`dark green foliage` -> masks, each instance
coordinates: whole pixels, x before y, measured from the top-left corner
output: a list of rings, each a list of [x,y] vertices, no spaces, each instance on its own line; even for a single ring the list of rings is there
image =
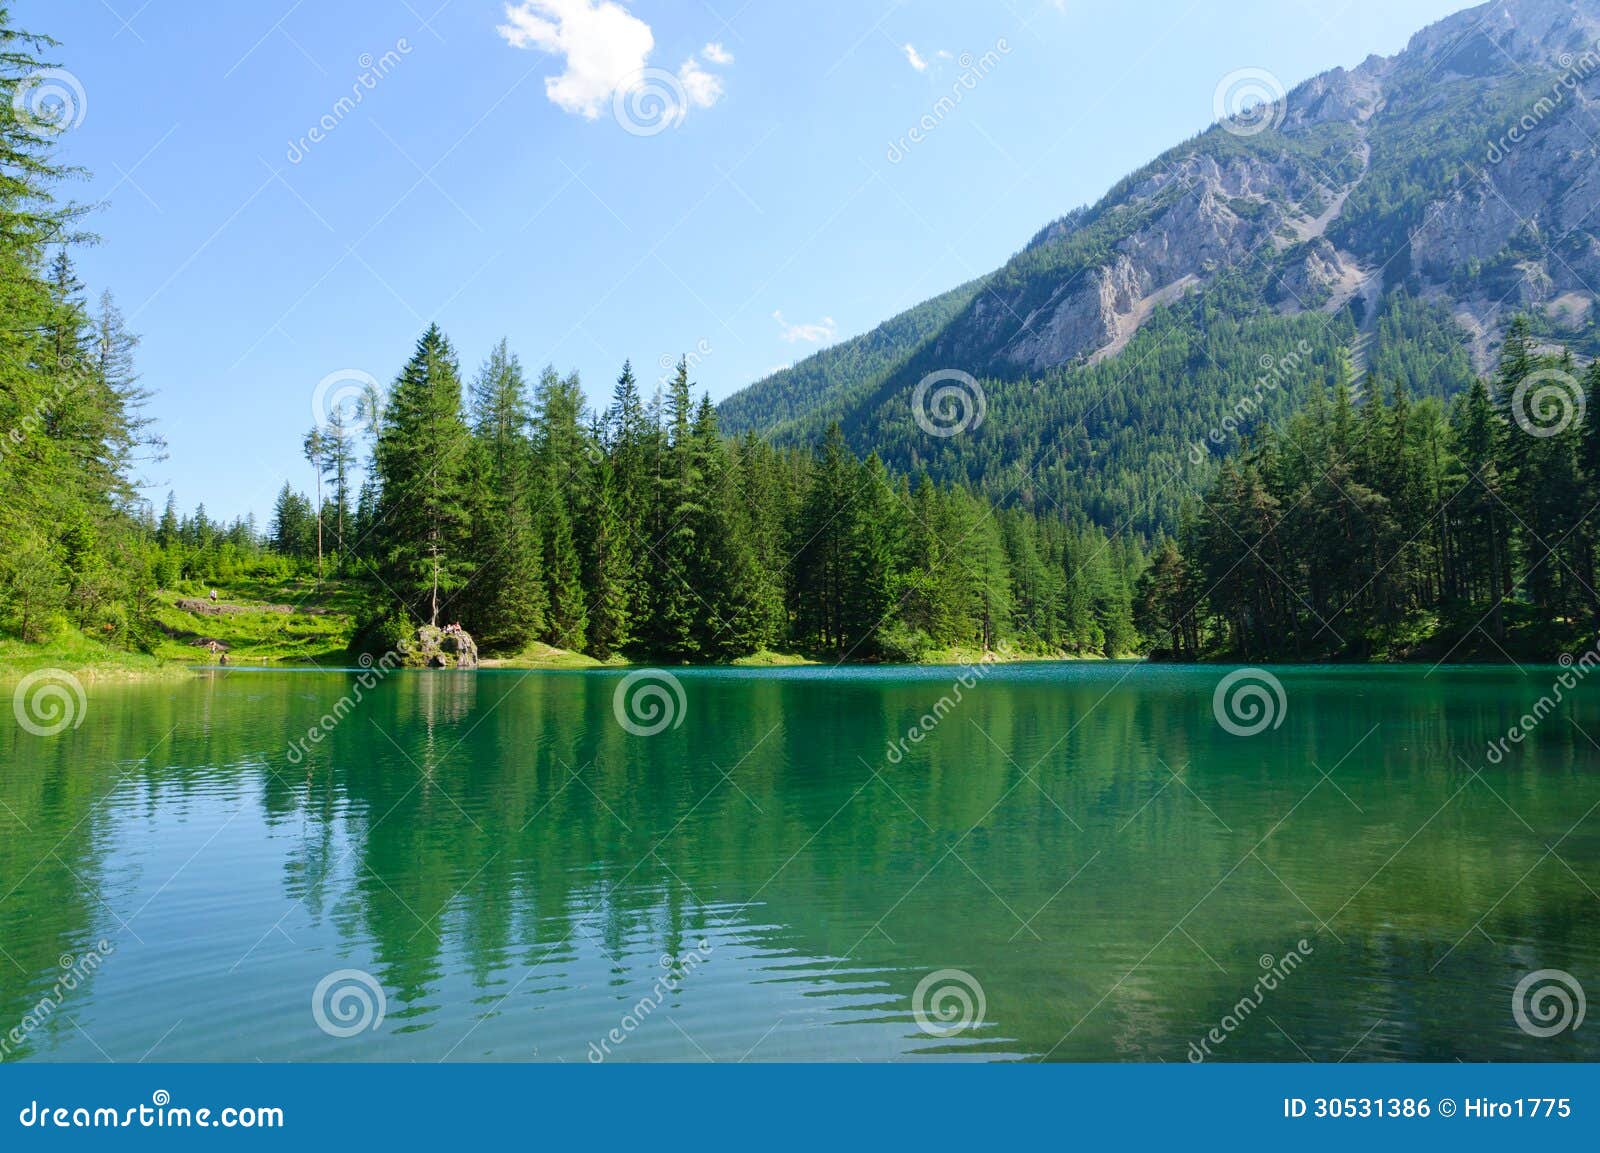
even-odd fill
[[[418,622],[438,624],[453,594],[467,586],[474,563],[466,547],[470,526],[467,507],[469,437],[462,410],[462,384],[454,351],[436,324],[425,332],[390,393],[374,455],[375,471],[382,487],[373,538],[378,580]]]
[[[94,314],[86,304],[68,253],[82,209],[54,197],[58,184],[75,175],[55,159],[55,135],[23,120],[25,103],[12,100],[26,77],[52,65],[40,56],[54,43],[16,30],[7,9],[0,7],[0,309],[5,323],[0,324],[0,626],[30,640],[45,640],[65,621],[111,643],[132,648],[147,643],[147,625],[138,615],[155,568],[154,519],[136,502],[136,470],[146,451],[158,449],[139,410],[147,395],[138,385],[130,357],[134,342],[108,295]]]
[[[1185,658],[1209,651],[1245,659],[1366,659],[1414,653],[1440,659],[1508,659],[1514,651],[1547,655],[1600,624],[1600,601],[1594,589],[1595,538],[1588,526],[1599,492],[1591,418],[1578,421],[1577,370],[1568,354],[1538,354],[1525,320],[1510,326],[1493,388],[1478,380],[1447,409],[1433,397],[1413,403],[1402,383],[1383,391],[1372,381],[1360,406],[1341,384],[1278,430],[1264,430],[1240,458],[1227,463],[1182,530],[1182,550],[1163,542],[1139,589],[1139,616],[1149,644],[1157,651]],[[1591,367],[1586,387],[1592,392],[1600,375]]]
[[[471,387],[471,429],[460,423],[452,358],[443,335],[430,329],[384,405],[372,483],[356,512],[356,570],[375,572],[371,640],[407,613],[432,612],[432,574],[437,560],[442,618],[461,619],[488,652],[516,653],[534,639],[606,659],[619,654],[665,661],[727,661],[768,649],[798,650],[850,661],[918,659],[936,650],[1127,653],[1137,646],[1129,614],[1141,561],[1136,547],[1113,545],[1099,530],[1074,531],[1014,509],[1000,514],[982,498],[922,476],[914,491],[875,455],[858,459],[835,426],[816,453],[777,448],[752,436],[728,441],[708,400],[694,401],[687,360],[680,361],[661,402],[643,406],[631,369],[625,367],[605,414],[588,415],[578,379],[545,369],[529,402],[518,363],[501,342]],[[290,556],[315,557],[314,518],[308,500],[286,487],[273,523],[274,546]],[[465,462],[459,469],[430,467],[450,447]],[[1080,620],[1067,591],[1082,586]]]
[[[469,487],[470,529],[467,550],[475,565],[473,580],[458,598],[460,618],[482,646],[493,649],[517,650],[542,633],[548,605],[535,509],[535,474],[528,434],[530,415],[522,367],[503,341],[493,351],[471,387],[471,413],[474,441],[470,452]]]

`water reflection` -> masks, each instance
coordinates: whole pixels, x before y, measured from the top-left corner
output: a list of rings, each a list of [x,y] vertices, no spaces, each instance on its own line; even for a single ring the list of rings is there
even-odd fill
[[[83,727],[47,741],[13,730],[0,739],[0,1030],[34,1012],[68,956],[111,940],[116,952],[6,1055],[60,1059],[594,1059],[672,1059],[1007,1058],[1176,1060],[1228,1018],[1217,1059],[1594,1059],[1600,1051],[1592,1029],[1536,1039],[1515,1026],[1510,992],[1527,971],[1552,967],[1600,983],[1600,826],[1593,822],[1600,706],[1581,697],[1496,767],[1483,752],[1549,686],[1538,671],[1308,670],[1282,673],[1290,705],[1281,728],[1250,739],[1228,735],[1211,715],[1215,670],[1053,666],[993,670],[944,711],[954,672],[682,672],[688,708],[682,727],[639,738],[615,723],[612,674],[394,674],[344,711],[356,674],[225,673],[174,684],[94,688]],[[316,983],[343,967],[371,972],[387,998],[384,1026],[344,1039],[324,1034],[309,1011]],[[971,975],[983,1016],[952,1036],[918,1026],[918,983],[945,968]],[[1261,972],[1304,938],[1307,961],[1241,1015]],[[291,760],[290,741],[320,724],[328,736]],[[913,727],[928,731],[898,759],[887,751]]]

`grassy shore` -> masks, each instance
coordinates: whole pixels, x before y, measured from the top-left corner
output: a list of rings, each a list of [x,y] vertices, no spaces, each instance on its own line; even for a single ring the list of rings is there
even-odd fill
[[[217,598],[213,603],[210,588],[197,585],[160,593],[153,616],[161,633],[153,653],[161,660],[181,664],[217,664],[217,658],[209,646],[214,640],[234,665],[308,665],[337,667],[349,664],[347,649],[361,606],[358,590],[342,582],[297,579],[284,582],[248,580],[216,588]]]
[[[223,652],[229,665],[342,668],[351,665],[348,647],[363,609],[361,589],[349,582],[300,578],[288,580],[244,579],[215,588],[190,583],[158,594],[152,615],[157,629],[151,653],[136,653],[114,648],[75,629],[64,628],[44,643],[30,644],[0,637],[0,677],[16,678],[41,668],[60,668],[86,680],[132,679],[179,676],[187,669],[217,665]],[[632,667],[637,663],[619,655],[606,661],[537,642],[518,653],[483,659],[484,669],[573,670]],[[925,653],[922,665],[954,665],[1067,658],[1017,652],[985,653],[976,648],[950,648]],[[767,668],[832,665],[838,662],[829,654],[809,654],[763,650],[732,661],[734,667]]]
[[[84,682],[127,681],[186,676],[184,668],[147,654],[127,652],[109,647],[75,630],[63,630],[61,634],[42,644],[30,644],[10,638],[0,638],[0,683],[17,680],[30,673],[47,668],[65,670]]]

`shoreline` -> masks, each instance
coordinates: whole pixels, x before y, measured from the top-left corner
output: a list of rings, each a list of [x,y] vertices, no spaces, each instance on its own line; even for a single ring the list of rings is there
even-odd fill
[[[936,658],[913,663],[837,662],[795,654],[764,654],[723,663],[672,664],[614,659],[604,662],[578,654],[557,650],[547,657],[485,658],[476,672],[624,672],[643,669],[685,670],[888,669],[926,670],[970,668],[978,665],[1077,664],[1143,664],[1155,668],[1186,669],[1225,669],[1249,667],[1338,671],[1415,668],[1430,662],[1419,660],[1349,661],[1270,661],[1259,663],[1213,660],[1187,661],[1155,660],[1134,655],[1112,658],[1091,655],[989,654],[940,653]],[[14,645],[0,652],[0,687],[12,686],[29,676],[45,670],[64,673],[87,684],[131,684],[175,681],[199,674],[241,672],[299,672],[358,673],[365,670],[356,662],[335,664],[266,661],[224,666],[202,661],[174,661],[141,654],[118,654],[125,659],[98,657],[85,660],[83,653],[39,647],[19,657]],[[1500,669],[1563,668],[1558,656],[1544,659],[1447,662],[1437,667],[1453,669]],[[429,672],[425,669],[396,669],[405,672]]]

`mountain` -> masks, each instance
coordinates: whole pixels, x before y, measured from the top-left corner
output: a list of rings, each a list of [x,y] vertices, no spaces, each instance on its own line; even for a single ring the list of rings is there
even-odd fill
[[[1489,365],[1512,315],[1530,314],[1536,334],[1593,356],[1600,348],[1593,285],[1600,285],[1600,0],[1502,0],[1451,16],[1415,35],[1402,53],[1317,75],[1274,102],[1245,109],[1123,179],[1099,201],[1045,226],[1004,267],[742,390],[720,406],[724,429],[756,431],[783,443],[812,442],[836,419],[857,451],[877,450],[890,465],[972,485],[1007,500],[1059,509],[1067,518],[1148,532],[1171,526],[1193,487],[1172,480],[1204,472],[1260,422],[1282,420],[1317,390],[1369,374],[1421,396],[1449,396]]]

